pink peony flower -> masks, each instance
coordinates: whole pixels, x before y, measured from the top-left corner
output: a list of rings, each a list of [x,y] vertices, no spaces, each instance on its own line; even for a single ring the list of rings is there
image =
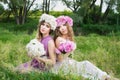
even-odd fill
[[[73,26],[73,22],[72,18],[71,18],[68,16],[61,16],[56,19],[57,25],[57,27],[61,25],[65,25],[63,24],[67,23],[69,24],[69,26]]]
[[[68,53],[76,49],[76,44],[75,43],[71,41],[68,41],[64,43],[61,43],[58,49],[59,50],[61,51],[59,52],[66,54],[64,53]]]
[[[73,21],[70,17],[66,16],[65,17],[65,18],[67,22],[69,25],[69,26],[73,26]]]
[[[74,44],[71,42],[67,42],[66,44],[65,42],[65,46],[64,49],[65,47],[65,52],[72,52],[70,51],[74,50]]]

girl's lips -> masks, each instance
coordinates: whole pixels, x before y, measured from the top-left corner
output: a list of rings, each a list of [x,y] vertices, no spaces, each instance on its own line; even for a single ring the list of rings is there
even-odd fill
[[[44,32],[46,30],[40,30]]]
[[[65,32],[65,30],[61,31],[64,32]]]

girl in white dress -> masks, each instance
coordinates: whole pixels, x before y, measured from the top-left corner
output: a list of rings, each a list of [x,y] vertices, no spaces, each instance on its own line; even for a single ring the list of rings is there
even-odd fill
[[[63,72],[61,73],[67,74],[71,74],[75,75],[82,76],[85,78],[88,78],[92,80],[109,80],[110,78],[110,76],[105,72],[100,69],[90,62],[86,60],[87,61],[83,61],[79,62],[75,60],[68,57],[72,51],[74,51],[76,47],[75,45],[76,43],[74,42],[74,38],[73,38],[74,36],[72,27],[73,23],[73,21],[70,17],[66,16],[60,16],[56,19],[57,25],[57,27],[55,31],[55,38],[54,36],[55,44],[57,49],[56,50],[57,58],[57,62],[53,69],[52,70],[53,73],[57,74]],[[70,43],[75,43],[66,47],[65,44],[66,45],[67,44],[72,44]],[[65,49],[66,48],[66,51]]]

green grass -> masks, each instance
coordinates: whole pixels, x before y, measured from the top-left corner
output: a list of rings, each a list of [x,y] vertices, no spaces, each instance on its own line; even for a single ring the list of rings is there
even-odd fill
[[[85,36],[87,37],[83,36],[76,37],[77,46],[77,50],[75,51],[74,56],[73,58],[79,61],[86,60],[88,60],[92,62],[97,66],[108,73],[115,76],[120,78],[120,62],[119,64],[120,60],[120,36],[100,36],[92,34],[93,35]]]
[[[76,80],[76,77],[72,76],[71,79],[68,78],[70,78],[69,74],[68,76],[61,75],[57,75],[50,73],[45,72],[43,73],[32,72],[27,74],[21,74],[17,72],[14,72],[13,69],[14,68],[20,64],[21,64],[30,60],[31,59],[27,56],[26,52],[27,53],[25,49],[26,44],[32,39],[35,37],[36,33],[36,31],[35,31],[30,35],[28,35],[26,31],[18,32],[17,33],[13,31],[12,32],[3,28],[1,28],[0,31],[0,57],[1,55],[0,60],[0,79],[3,80],[62,80],[60,79],[64,80]],[[79,79],[81,78],[80,76]]]
[[[36,30],[32,31],[34,32],[30,34],[29,35],[27,30],[21,30],[23,31],[18,30],[17,32],[7,27],[0,27],[0,79],[3,80],[81,80],[79,79],[84,80],[83,78],[69,75],[66,76],[62,75],[57,75],[50,73],[41,73],[33,72],[26,74],[21,74],[17,72],[13,72],[11,69],[22,63],[26,62],[30,60],[30,58],[28,58],[26,52],[25,47],[28,42],[35,37],[36,33]],[[77,48],[74,53],[71,57],[78,61],[89,60],[101,69],[105,71],[109,74],[120,79],[120,41],[120,36],[102,36],[94,34],[91,34],[87,36],[77,36],[76,35],[75,40],[77,44]]]
[[[47,72],[41,73],[43,72],[39,73],[35,72],[28,73],[24,74],[26,73],[22,74],[21,74],[17,72],[13,72],[6,68],[0,67],[0,71],[2,68],[2,72],[0,72],[0,79],[3,80],[68,80],[67,78],[69,77],[65,76],[61,76],[57,75]],[[76,79],[72,77],[73,78],[69,79],[70,80],[76,80]]]

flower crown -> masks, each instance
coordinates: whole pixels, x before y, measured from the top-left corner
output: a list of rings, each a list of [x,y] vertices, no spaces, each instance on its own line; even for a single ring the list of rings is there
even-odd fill
[[[50,15],[43,13],[45,14],[42,14],[39,20],[40,23],[41,21],[45,20],[45,22],[49,23],[51,25],[51,29],[54,30],[55,30],[57,25],[56,20],[56,18],[54,16]]]
[[[73,26],[73,22],[72,18],[71,18],[68,16],[60,16],[56,19],[57,25],[57,27],[65,24],[66,23],[70,24],[69,25],[69,26]]]

